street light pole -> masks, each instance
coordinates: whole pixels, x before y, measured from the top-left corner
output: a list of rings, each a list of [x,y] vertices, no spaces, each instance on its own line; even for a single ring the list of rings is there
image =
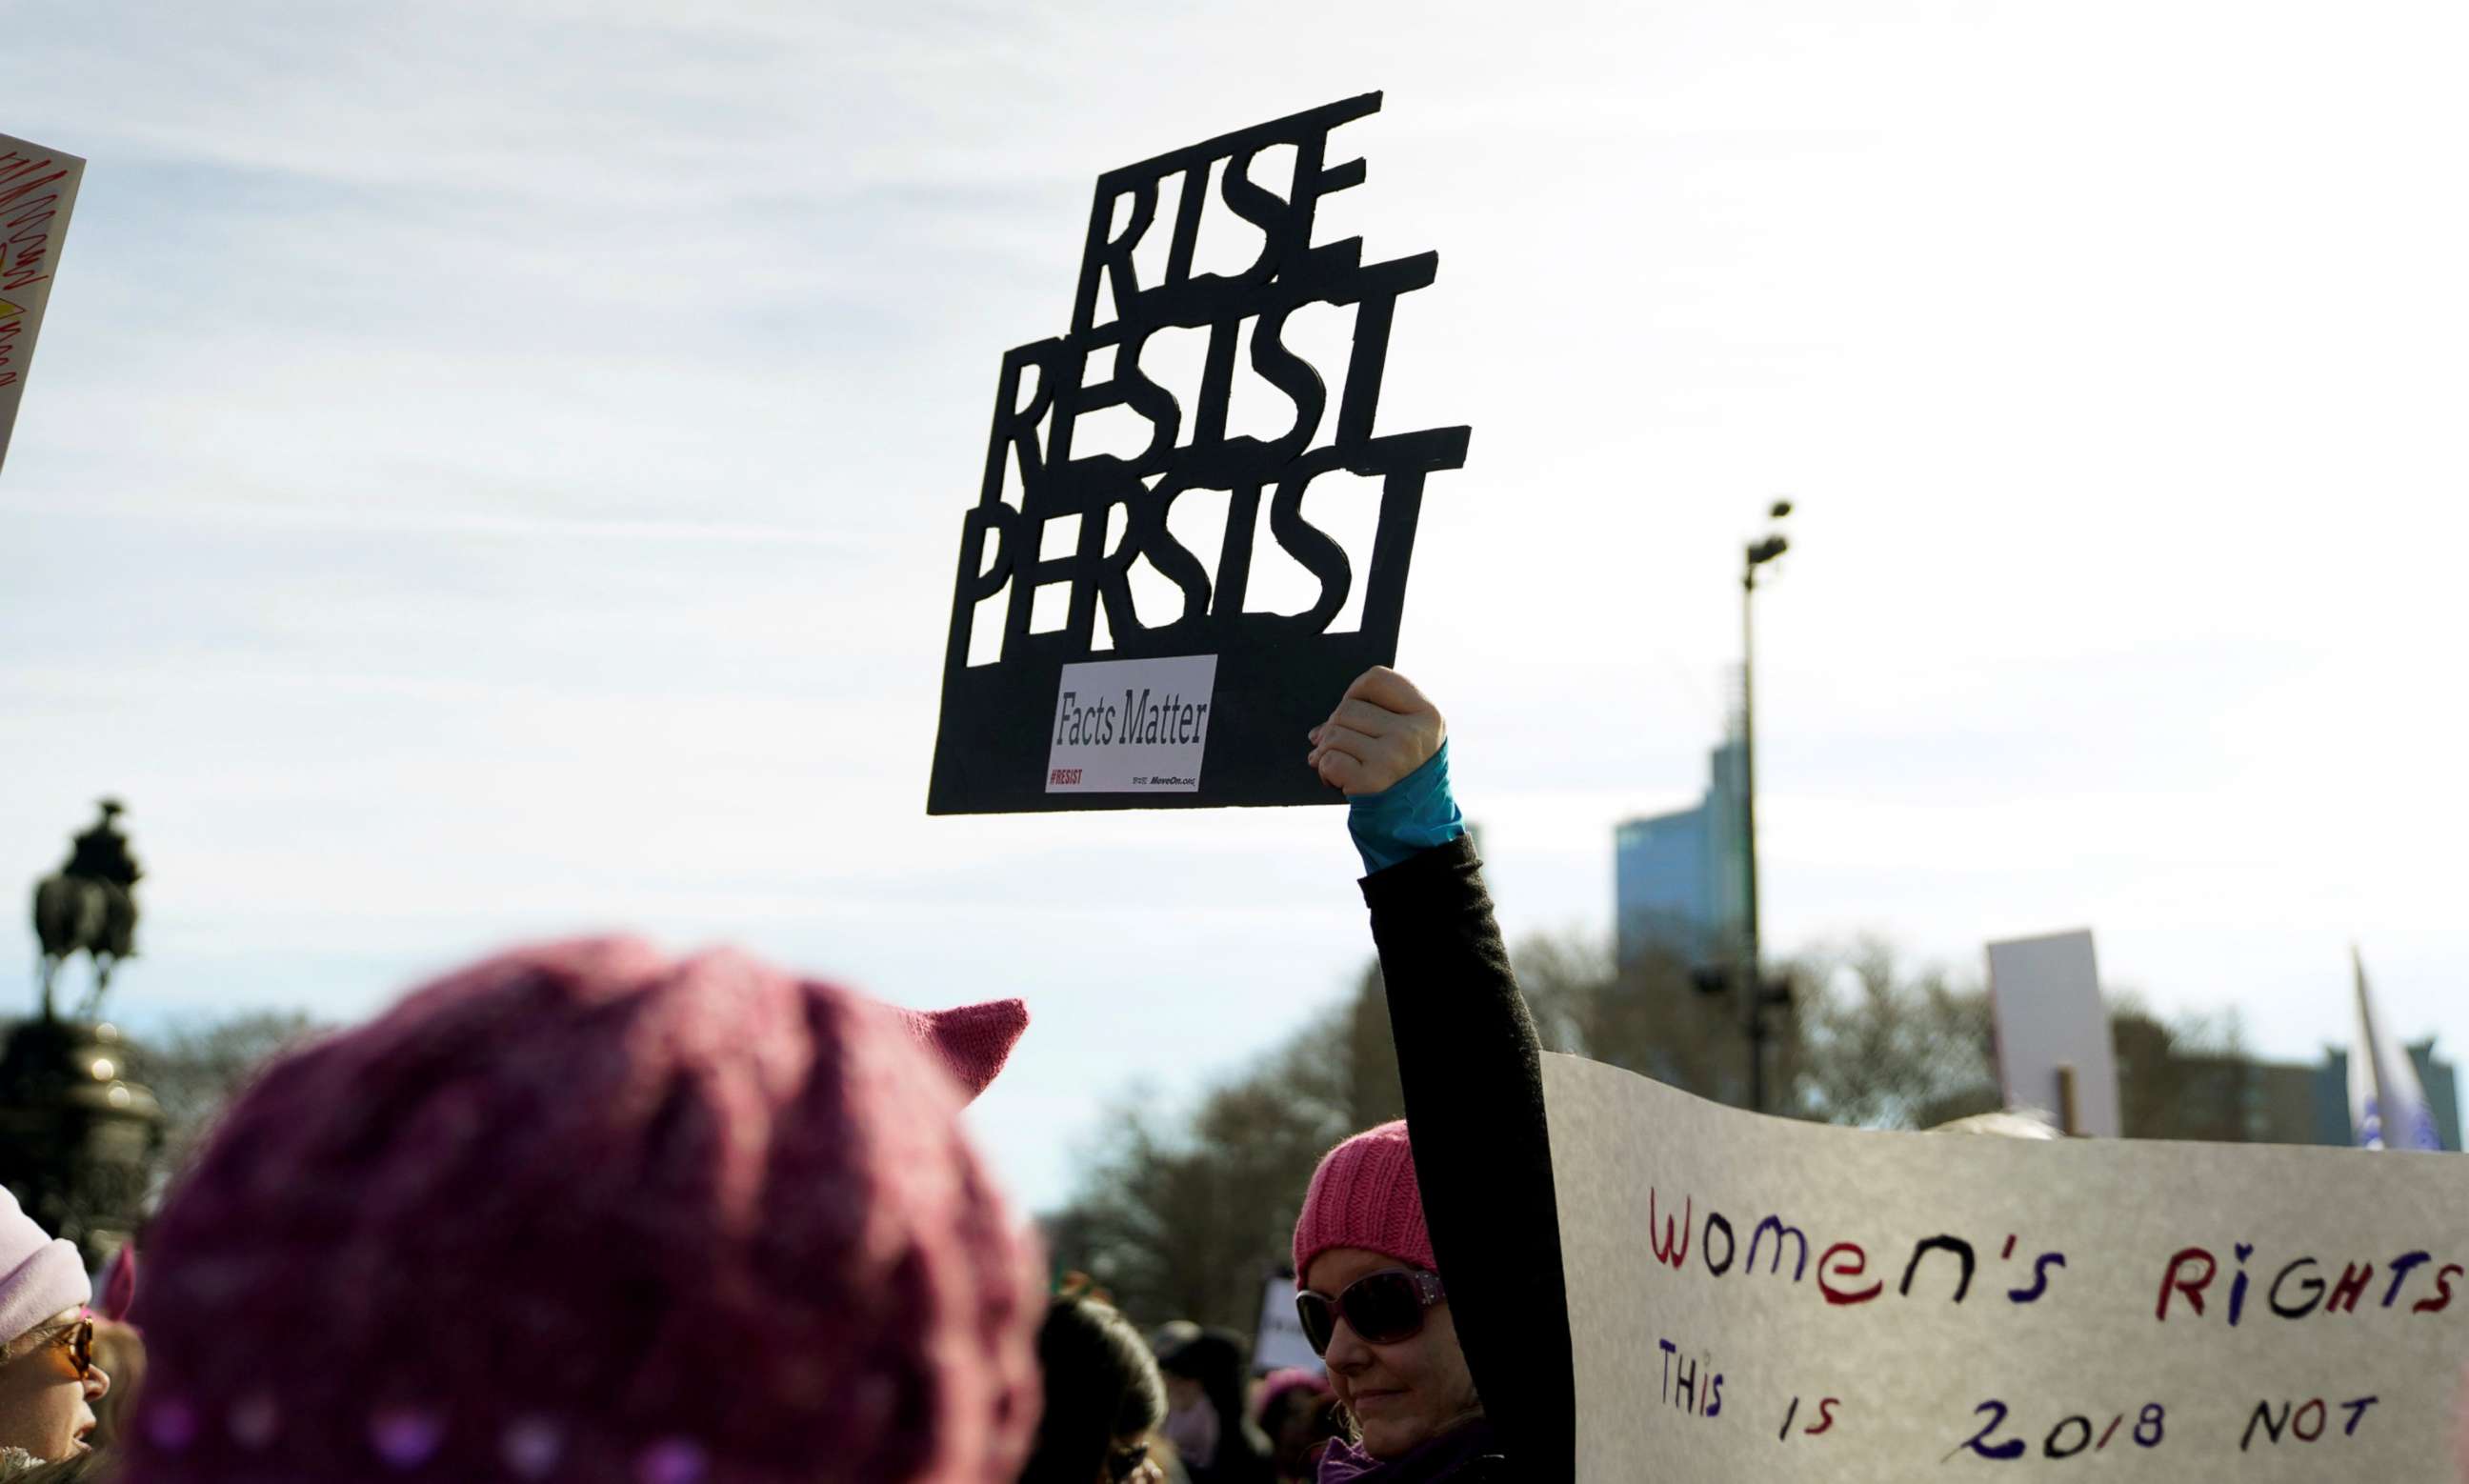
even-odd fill
[[[1766,1046],[1772,1036],[1767,1018],[1768,1009],[1788,1004],[1788,985],[1767,984],[1763,971],[1759,916],[1759,881],[1757,860],[1753,651],[1753,600],[1758,568],[1785,554],[1789,543],[1778,532],[1746,546],[1742,578],[1742,597],[1741,811],[1742,872],[1742,933],[1740,985],[1746,999],[1746,1029],[1750,1059],[1750,1110],[1763,1113],[1766,1103]],[[1770,519],[1779,520],[1790,514],[1791,502],[1778,499],[1769,510]]]

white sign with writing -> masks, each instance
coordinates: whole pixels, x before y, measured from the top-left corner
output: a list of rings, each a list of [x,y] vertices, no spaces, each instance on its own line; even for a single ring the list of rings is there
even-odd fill
[[[23,388],[84,166],[83,159],[0,133],[0,464],[5,464]]]
[[[2099,987],[2093,934],[2080,931],[1990,943],[1987,948],[1997,1069],[2009,1106],[2030,1108],[2073,1118],[2072,1133],[2114,1137],[2122,1131],[2110,1022]]]
[[[1575,1353],[1580,1480],[1892,1484],[1933,1478],[2449,1482],[2469,1342],[2469,1156],[2291,1148],[1862,1131],[1747,1115],[1596,1062],[1547,1055],[1544,1079]]]
[[[1252,1368],[1257,1375],[1286,1368],[1322,1369],[1323,1357],[1312,1350],[1301,1321],[1296,1303],[1297,1288],[1293,1277],[1274,1273],[1265,1280],[1261,1310],[1256,1333]]]
[[[1050,736],[1046,793],[1191,793],[1199,788],[1208,734],[1217,661],[1214,655],[1073,663],[1062,666]]]

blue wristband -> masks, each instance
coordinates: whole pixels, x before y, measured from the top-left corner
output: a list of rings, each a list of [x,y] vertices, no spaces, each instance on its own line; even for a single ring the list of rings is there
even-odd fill
[[[1349,828],[1369,875],[1423,851],[1449,843],[1465,833],[1465,821],[1451,795],[1448,778],[1448,748],[1445,738],[1435,754],[1399,781],[1379,793],[1356,796],[1350,800]]]

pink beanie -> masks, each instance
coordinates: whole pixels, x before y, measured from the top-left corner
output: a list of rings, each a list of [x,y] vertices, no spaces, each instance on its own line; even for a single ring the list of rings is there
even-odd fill
[[[1013,1477],[1037,1420],[1038,1259],[960,1131],[961,1092],[899,1012],[726,950],[673,961],[637,939],[553,943],[499,955],[415,992],[375,1021],[282,1059],[234,1104],[153,1225],[135,1316],[146,1328],[150,1371],[123,1468],[128,1484],[239,1484],[276,1479],[648,1484],[991,1484]]]
[[[1326,1154],[1313,1174],[1295,1232],[1293,1257],[1298,1287],[1304,1286],[1312,1260],[1328,1248],[1354,1247],[1380,1253],[1428,1271],[1437,1268],[1425,1221],[1405,1122],[1394,1121],[1350,1137]]]
[[[1004,999],[935,1011],[899,1011],[906,1025],[961,1084],[970,1101],[982,1093],[1004,1067],[1010,1053],[1029,1022],[1026,1005],[1019,999]]]
[[[92,1287],[74,1243],[54,1238],[22,1211],[12,1192],[0,1186],[0,1344],[11,1342],[63,1310],[90,1303]]]
[[[1254,1390],[1252,1413],[1255,1423],[1262,1423],[1279,1398],[1292,1391],[1303,1390],[1321,1396],[1332,1395],[1333,1387],[1325,1368],[1287,1367],[1273,1371],[1259,1380]]]

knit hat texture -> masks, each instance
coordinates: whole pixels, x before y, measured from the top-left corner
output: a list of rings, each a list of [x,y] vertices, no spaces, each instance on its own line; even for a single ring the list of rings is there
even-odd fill
[[[21,1209],[12,1192],[0,1186],[0,1345],[12,1341],[61,1310],[90,1303],[92,1290],[84,1264],[73,1243],[54,1238]]]
[[[1295,1230],[1293,1254],[1297,1287],[1304,1287],[1311,1260],[1330,1248],[1354,1247],[1380,1253],[1425,1270],[1437,1270],[1425,1219],[1405,1122],[1395,1121],[1352,1136],[1326,1154],[1314,1173]]]
[[[674,961],[639,940],[604,938],[517,949],[417,990],[372,1023],[288,1055],[237,1101],[153,1225],[134,1317],[145,1325],[150,1367],[121,1477],[129,1484],[506,1480],[518,1484],[991,1484],[1013,1477],[1037,1419],[1034,1329],[1042,1313],[1034,1245],[1007,1215],[958,1122],[963,1093],[897,1011],[724,949]]]
[[[1254,1422],[1265,1426],[1265,1420],[1280,1398],[1290,1392],[1301,1390],[1326,1397],[1333,1394],[1333,1387],[1325,1368],[1287,1367],[1272,1371],[1258,1381],[1254,1390],[1252,1413]]]
[[[106,1270],[104,1288],[98,1308],[102,1316],[114,1322],[124,1322],[133,1302],[136,1289],[137,1263],[134,1243],[124,1243]]]
[[[1004,1067],[1012,1049],[1029,1022],[1026,1004],[1018,999],[1004,999],[934,1011],[900,1010],[904,1023],[961,1084],[970,1101],[982,1093]]]

